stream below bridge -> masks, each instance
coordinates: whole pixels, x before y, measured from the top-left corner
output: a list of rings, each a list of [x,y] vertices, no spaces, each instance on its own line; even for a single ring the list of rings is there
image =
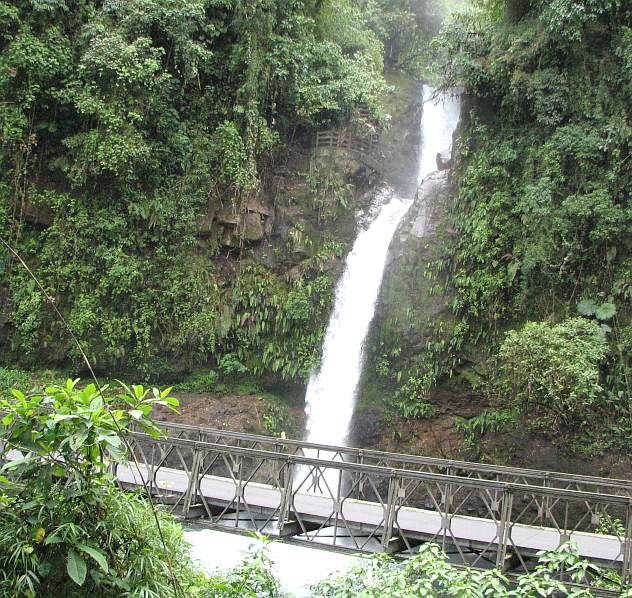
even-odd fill
[[[349,555],[320,548],[277,542],[268,543],[268,554],[274,564],[274,572],[284,591],[297,598],[311,597],[310,586],[325,579],[332,573],[346,571],[356,562],[368,557]],[[227,571],[238,565],[250,549],[263,546],[262,540],[237,533],[230,533],[209,529],[202,526],[189,526],[185,530],[185,538],[191,545],[193,558],[208,572]]]

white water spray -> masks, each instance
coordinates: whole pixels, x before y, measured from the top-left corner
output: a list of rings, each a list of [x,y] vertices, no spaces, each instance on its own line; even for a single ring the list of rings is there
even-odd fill
[[[374,314],[391,240],[400,222],[413,202],[413,198],[396,196],[391,189],[383,189],[377,196],[377,214],[368,227],[360,232],[347,259],[345,271],[336,289],[335,304],[325,337],[321,369],[311,375],[306,394],[307,438],[309,442],[332,445],[345,445],[354,410],[357,387],[362,372],[363,346]],[[423,90],[424,107],[421,125],[421,143],[419,164],[411,164],[411,178],[416,178],[417,185],[429,174],[436,170],[436,154],[451,146],[451,137],[458,121],[459,100],[449,97],[431,100],[434,89],[424,85]]]

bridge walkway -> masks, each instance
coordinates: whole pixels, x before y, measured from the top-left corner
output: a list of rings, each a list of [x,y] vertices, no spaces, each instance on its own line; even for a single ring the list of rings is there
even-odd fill
[[[203,517],[218,528],[251,529],[273,536],[372,553],[382,551],[404,557],[414,553],[420,544],[431,540],[440,544],[457,564],[481,568],[497,567],[512,575],[532,569],[538,550],[554,549],[567,540],[575,541],[582,557],[619,573],[623,584],[632,582],[632,484],[628,481],[438,459],[308,443],[173,424],[162,424],[166,436],[157,440],[137,431],[132,440],[140,467],[118,465],[116,474],[121,484],[135,487],[145,480],[151,493],[185,518]],[[597,532],[598,527],[614,523],[605,535]],[[595,588],[599,580],[586,580],[584,586]]]

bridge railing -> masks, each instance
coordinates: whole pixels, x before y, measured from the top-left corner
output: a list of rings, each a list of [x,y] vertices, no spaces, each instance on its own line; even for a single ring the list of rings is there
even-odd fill
[[[377,154],[378,140],[378,136],[374,135],[367,137],[361,137],[345,130],[328,130],[316,132],[315,143],[316,150],[323,148],[335,148],[342,149],[356,153],[362,161],[375,170],[379,171],[383,170],[382,157]]]
[[[301,541],[325,543],[368,552],[383,551],[411,554],[422,541],[438,542],[456,564],[486,568],[494,566],[514,574],[532,569],[538,549],[555,549],[568,539],[577,543],[581,556],[621,575],[621,583],[631,582],[632,500],[624,496],[447,474],[325,459],[301,454],[171,437],[156,440],[138,432],[133,441],[142,472],[128,466],[117,469],[120,481],[135,484],[140,473],[146,478],[150,491],[186,516],[203,516],[216,526],[253,529],[267,534],[290,535]],[[603,579],[585,578],[583,586],[600,589]],[[599,534],[594,531],[605,522],[607,534]]]
[[[361,137],[347,131],[331,130],[321,131],[316,133],[316,147],[335,147],[369,154],[374,151],[377,145],[378,139],[377,135],[365,138]]]
[[[398,469],[427,472],[520,484],[599,493],[632,497],[632,481],[626,480],[539,470],[402,454],[375,450],[333,446],[322,444],[250,434],[164,422],[158,423],[168,437],[185,438],[213,443],[238,446],[293,455],[308,456],[351,463],[373,465]]]

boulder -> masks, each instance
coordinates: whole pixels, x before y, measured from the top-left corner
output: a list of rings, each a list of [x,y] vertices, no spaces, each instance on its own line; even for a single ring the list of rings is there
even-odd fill
[[[240,215],[235,209],[231,208],[224,208],[218,212],[216,218],[219,223],[223,224],[238,225],[240,222]]]
[[[271,212],[270,208],[262,204],[258,199],[253,197],[248,202],[247,207],[247,211],[257,213],[266,216],[270,216]]]
[[[251,249],[252,258],[256,263],[260,264],[269,269],[273,270],[277,268],[279,263],[278,258],[278,248],[273,243],[265,239],[263,241],[254,245]]]
[[[225,227],[222,234],[221,244],[226,247],[234,248],[235,247],[239,247],[239,242],[234,233],[234,229],[231,227]]]
[[[452,158],[450,150],[446,150],[439,152],[436,156],[436,161],[438,170],[449,170],[452,166]]]
[[[249,241],[260,241],[265,236],[265,230],[260,213],[248,212],[241,215],[239,230],[243,239]]]

